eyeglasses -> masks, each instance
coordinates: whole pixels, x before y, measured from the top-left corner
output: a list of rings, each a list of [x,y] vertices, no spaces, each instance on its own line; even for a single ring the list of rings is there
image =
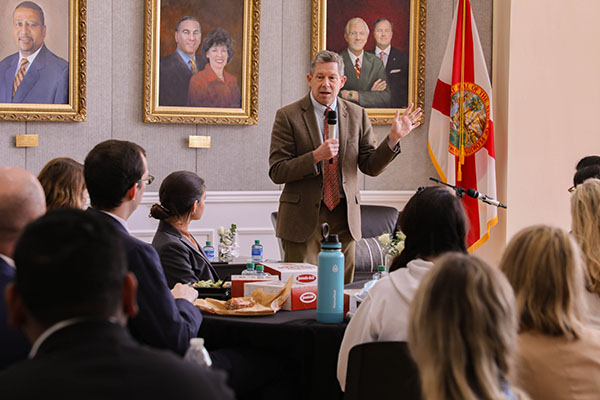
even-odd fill
[[[573,193],[575,191],[576,187],[574,184],[573,186],[571,186],[568,190],[569,193]]]
[[[146,178],[141,179],[137,182],[143,182],[147,185],[151,185],[155,178],[155,177],[151,175],[147,175],[149,176]]]

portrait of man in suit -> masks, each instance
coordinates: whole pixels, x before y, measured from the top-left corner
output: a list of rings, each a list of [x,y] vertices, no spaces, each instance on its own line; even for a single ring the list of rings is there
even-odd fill
[[[177,47],[174,52],[160,60],[159,106],[187,106],[188,96],[188,88],[191,77],[196,73],[204,69],[205,61],[204,57],[196,57],[196,53],[202,41],[201,24],[197,18],[190,16],[184,16],[177,24],[174,36]]]
[[[393,35],[393,23],[387,18],[383,17],[376,20],[373,26],[373,34],[376,44],[374,49],[369,53],[374,53],[384,64],[386,76],[386,82],[390,90],[392,99],[389,107],[398,108],[405,108],[408,104],[408,60],[409,58],[407,53],[391,46],[391,42]]]
[[[13,38],[19,52],[12,54],[0,61],[0,103],[66,104],[69,102],[69,63],[46,48],[45,41],[47,30],[45,23],[44,11],[39,5],[31,1],[23,1],[16,6],[12,15]]]
[[[369,28],[366,22],[362,18],[356,17],[349,20],[345,27],[344,37],[348,48],[341,52],[345,67],[344,72],[347,79],[344,89],[340,93],[342,98],[358,104],[363,107],[370,108],[383,108],[390,107],[391,97],[391,93],[386,80],[386,75],[384,66],[381,60],[377,58],[374,54],[365,52],[364,48],[367,42],[369,32]]]

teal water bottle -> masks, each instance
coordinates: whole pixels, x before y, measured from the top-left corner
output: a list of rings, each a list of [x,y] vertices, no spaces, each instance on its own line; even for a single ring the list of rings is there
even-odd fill
[[[339,323],[343,321],[343,300],[344,278],[344,256],[341,250],[342,246],[338,239],[338,235],[334,234],[329,235],[329,227],[327,223],[322,224],[322,232],[321,251],[318,256],[318,287],[317,310],[317,321],[324,323]]]

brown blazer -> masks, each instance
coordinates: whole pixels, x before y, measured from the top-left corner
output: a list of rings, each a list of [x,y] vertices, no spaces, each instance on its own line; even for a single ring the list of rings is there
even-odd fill
[[[306,242],[317,228],[322,197],[323,177],[320,164],[315,168],[312,152],[321,144],[321,138],[310,97],[310,95],[277,111],[272,131],[269,162],[269,176],[275,184],[285,184],[280,200],[276,232],[277,237],[299,243]],[[347,200],[348,222],[351,235],[356,241],[361,239],[360,199],[357,166],[365,174],[373,176],[380,174],[399,152],[392,151],[385,138],[378,147],[366,110],[338,97],[338,116],[340,143],[339,159],[343,190]]]

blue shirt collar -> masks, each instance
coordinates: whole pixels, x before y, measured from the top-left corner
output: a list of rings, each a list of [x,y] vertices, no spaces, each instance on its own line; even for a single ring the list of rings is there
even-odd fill
[[[179,55],[183,60],[188,67],[190,66],[189,62],[191,59],[191,57],[184,53],[178,48],[176,50]],[[194,57],[194,61],[196,64],[197,66],[197,60],[195,56]]]

